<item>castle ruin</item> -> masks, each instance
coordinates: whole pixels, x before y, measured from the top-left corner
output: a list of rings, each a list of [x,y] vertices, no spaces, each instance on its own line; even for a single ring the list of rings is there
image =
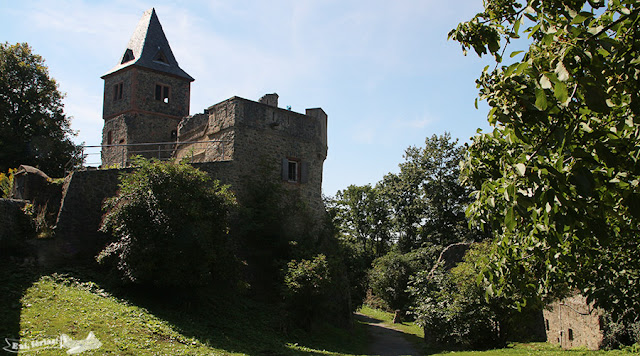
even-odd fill
[[[103,75],[104,84],[102,167],[126,167],[134,154],[146,157],[186,159],[192,163],[227,162],[221,170],[217,168],[213,177],[231,185],[235,190],[242,190],[243,179],[255,173],[258,166],[270,167],[267,177],[283,182],[290,189],[299,190],[303,198],[315,209],[321,209],[321,193],[323,164],[327,154],[327,114],[320,108],[311,108],[302,114],[278,107],[278,94],[266,94],[258,102],[237,97],[233,97],[211,106],[199,114],[189,116],[191,76],[181,69],[171,49],[154,9],[150,9],[144,13],[116,66]]]

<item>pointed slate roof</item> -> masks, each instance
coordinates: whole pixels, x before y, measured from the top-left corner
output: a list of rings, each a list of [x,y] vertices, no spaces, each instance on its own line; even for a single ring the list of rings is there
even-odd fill
[[[135,30],[123,54],[120,58],[120,63],[102,76],[103,78],[122,69],[132,66],[137,66],[171,74],[191,81],[195,81],[192,77],[179,67],[178,63],[173,54],[167,39],[157,16],[154,7],[144,13]]]

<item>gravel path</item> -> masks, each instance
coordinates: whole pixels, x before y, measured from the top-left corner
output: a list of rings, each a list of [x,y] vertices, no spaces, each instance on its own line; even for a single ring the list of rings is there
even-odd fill
[[[420,355],[411,342],[407,341],[403,336],[403,333],[383,324],[381,320],[375,319],[359,313],[355,313],[355,318],[363,322],[368,325],[367,330],[371,340],[370,349],[370,354],[373,355],[388,356],[411,355]]]

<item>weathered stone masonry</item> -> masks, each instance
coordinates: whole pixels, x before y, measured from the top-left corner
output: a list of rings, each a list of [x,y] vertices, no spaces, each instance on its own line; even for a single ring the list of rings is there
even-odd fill
[[[39,249],[41,263],[56,264],[82,259],[90,261],[104,247],[107,237],[98,231],[103,212],[101,207],[105,199],[116,194],[119,174],[130,170],[126,167],[132,155],[137,154],[150,158],[155,157],[180,159],[188,157],[194,166],[206,172],[213,178],[230,185],[241,203],[246,196],[248,185],[258,180],[281,184],[283,188],[298,193],[319,226],[325,213],[321,195],[323,164],[327,154],[327,114],[320,108],[307,109],[304,114],[278,108],[278,94],[266,94],[258,102],[234,96],[210,107],[200,114],[189,116],[190,84],[194,79],[180,68],[172,52],[155,12],[152,8],[144,14],[117,65],[103,76],[105,83],[104,92],[102,169],[74,172],[66,177],[62,190],[62,197],[55,228],[56,238],[46,243],[48,247]],[[302,222],[287,222],[288,226],[297,227]],[[131,146],[131,144],[150,144],[150,146]]]

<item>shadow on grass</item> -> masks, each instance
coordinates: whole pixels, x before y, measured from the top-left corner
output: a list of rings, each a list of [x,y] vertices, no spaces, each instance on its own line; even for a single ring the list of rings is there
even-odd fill
[[[20,340],[20,325],[22,304],[21,299],[25,292],[33,283],[39,279],[41,275],[38,269],[28,264],[22,265],[23,261],[7,258],[0,259],[0,289],[0,339],[2,342],[2,347],[7,346],[4,341],[5,337],[6,339]]]
[[[165,289],[129,286],[125,288],[107,283],[101,286],[114,296],[131,304],[145,309],[155,316],[168,322],[178,332],[188,338],[193,338],[205,345],[232,353],[242,353],[250,355],[327,355],[322,346],[327,344],[320,336],[319,341],[305,332],[295,330],[286,335],[284,333],[285,325],[276,304],[256,301],[244,295],[240,295],[228,289],[212,287],[202,287],[195,290]],[[333,347],[329,352],[341,353],[345,351],[340,347]]]
[[[100,269],[85,267],[59,268],[55,270],[46,270],[34,267],[23,268],[4,262],[0,262],[3,273],[0,278],[0,342],[3,338],[18,339],[20,334],[21,300],[27,289],[43,276],[57,273],[80,283],[93,282],[109,294],[131,305],[143,308],[156,317],[169,323],[173,329],[186,338],[192,338],[204,345],[231,353],[241,353],[251,355],[324,355],[334,353],[342,353],[351,354],[366,347],[366,340],[359,339],[365,344],[354,347],[352,337],[358,337],[358,330],[346,330],[324,325],[310,333],[291,329],[287,334],[283,319],[280,315],[281,311],[275,303],[258,302],[245,295],[239,295],[232,291],[214,287],[200,288],[196,290],[151,288],[145,287],[122,287],[105,278],[105,274]]]

